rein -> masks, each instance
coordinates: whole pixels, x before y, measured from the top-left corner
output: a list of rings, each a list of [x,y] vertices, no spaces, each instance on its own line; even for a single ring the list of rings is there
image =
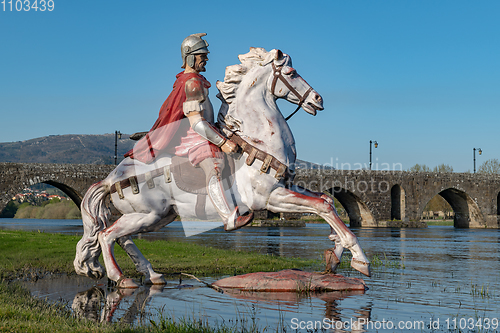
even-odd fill
[[[302,97],[299,92],[293,87],[289,83],[282,74],[282,70],[283,66],[276,67],[273,61],[272,65],[273,71],[273,79],[271,89],[272,94],[275,95],[275,86],[279,78],[283,83],[299,100],[298,106],[294,112],[284,119],[287,121],[294,115],[298,112],[302,105],[313,88],[311,86]]]
[[[291,172],[287,165],[286,165],[273,156],[264,151],[260,150],[244,140],[240,135],[230,129],[224,124],[220,122],[216,124],[221,128],[225,129],[230,133],[227,136],[228,139],[234,142],[237,146],[241,148],[242,153],[246,153],[248,156],[245,162],[248,166],[252,165],[255,159],[259,160],[263,162],[263,164],[260,169],[261,173],[266,173],[268,170],[270,168],[276,171],[275,177],[278,181],[285,180],[285,183],[288,183],[293,180],[294,176]]]

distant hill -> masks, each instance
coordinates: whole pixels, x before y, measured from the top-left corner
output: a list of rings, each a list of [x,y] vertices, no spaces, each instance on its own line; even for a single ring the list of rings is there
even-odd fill
[[[69,135],[54,135],[23,141],[0,143],[0,162],[37,163],[87,164],[114,164],[115,134],[93,135]],[[118,162],[122,161],[124,153],[133,148],[135,141],[129,139],[130,134],[122,134],[122,138],[118,140]],[[317,169],[323,166],[298,159],[296,163],[296,169]]]
[[[104,164],[114,164],[115,134],[93,135],[70,135],[54,135],[23,141],[0,143],[0,162],[39,163]],[[135,142],[129,139],[129,135],[124,134],[118,142],[118,161],[120,161],[125,153],[132,148]]]

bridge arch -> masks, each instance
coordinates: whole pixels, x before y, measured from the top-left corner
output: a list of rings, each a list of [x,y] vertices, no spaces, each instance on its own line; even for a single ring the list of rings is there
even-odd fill
[[[371,226],[376,227],[377,225],[376,221],[371,211],[367,205],[357,196],[351,192],[343,188],[335,187],[330,189],[330,193],[339,201],[346,211],[349,217],[350,227],[367,227]]]
[[[77,206],[80,209],[81,202],[83,198],[81,194],[73,188],[65,184],[57,182],[50,180],[49,180],[41,182],[52,186],[53,186],[57,188],[67,195],[68,195]]]
[[[48,179],[43,181],[44,178],[36,177],[37,181],[30,180],[29,183],[20,183],[15,185],[11,187],[10,192],[14,193],[14,195],[22,192],[25,188],[41,183],[47,184],[57,188],[67,195],[77,206],[79,210],[80,208],[81,202],[83,198],[81,194],[77,190],[70,186],[63,183]],[[0,207],[0,212],[7,203],[6,201],[5,204]],[[13,198],[13,195],[9,196]]]
[[[41,164],[11,163],[0,163],[0,210],[3,210],[7,204],[17,193],[21,193],[24,189],[39,183],[46,183],[59,189],[75,202],[75,204],[79,207],[84,194],[92,184],[105,178],[113,169],[115,165],[90,165],[68,164]]]
[[[449,203],[453,210],[454,214],[454,227],[459,228],[478,228],[485,227],[484,221],[485,221],[483,214],[475,201],[464,191],[454,188],[448,188],[437,193],[436,195],[439,195]],[[431,196],[420,209],[419,214],[421,216],[426,205],[432,198]]]
[[[391,188],[391,220],[401,220],[401,221],[405,220],[405,212],[406,208],[405,199],[406,198],[404,189],[398,183]]]

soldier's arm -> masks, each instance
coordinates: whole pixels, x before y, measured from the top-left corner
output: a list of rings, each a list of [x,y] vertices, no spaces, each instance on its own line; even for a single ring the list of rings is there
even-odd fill
[[[221,148],[221,150],[227,153],[235,152],[237,148],[235,144],[231,141],[226,139],[210,124],[202,117],[202,113],[204,110],[203,102],[205,101],[205,94],[202,83],[194,78],[187,81],[185,86],[186,100],[183,104],[183,113],[187,116],[191,126],[194,131],[207,140]]]

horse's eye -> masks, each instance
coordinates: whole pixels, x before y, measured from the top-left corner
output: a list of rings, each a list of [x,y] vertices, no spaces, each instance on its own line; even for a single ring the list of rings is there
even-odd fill
[[[286,75],[295,76],[296,74],[296,70],[294,68],[288,67],[290,68],[286,68],[288,69],[284,71],[284,74]]]

